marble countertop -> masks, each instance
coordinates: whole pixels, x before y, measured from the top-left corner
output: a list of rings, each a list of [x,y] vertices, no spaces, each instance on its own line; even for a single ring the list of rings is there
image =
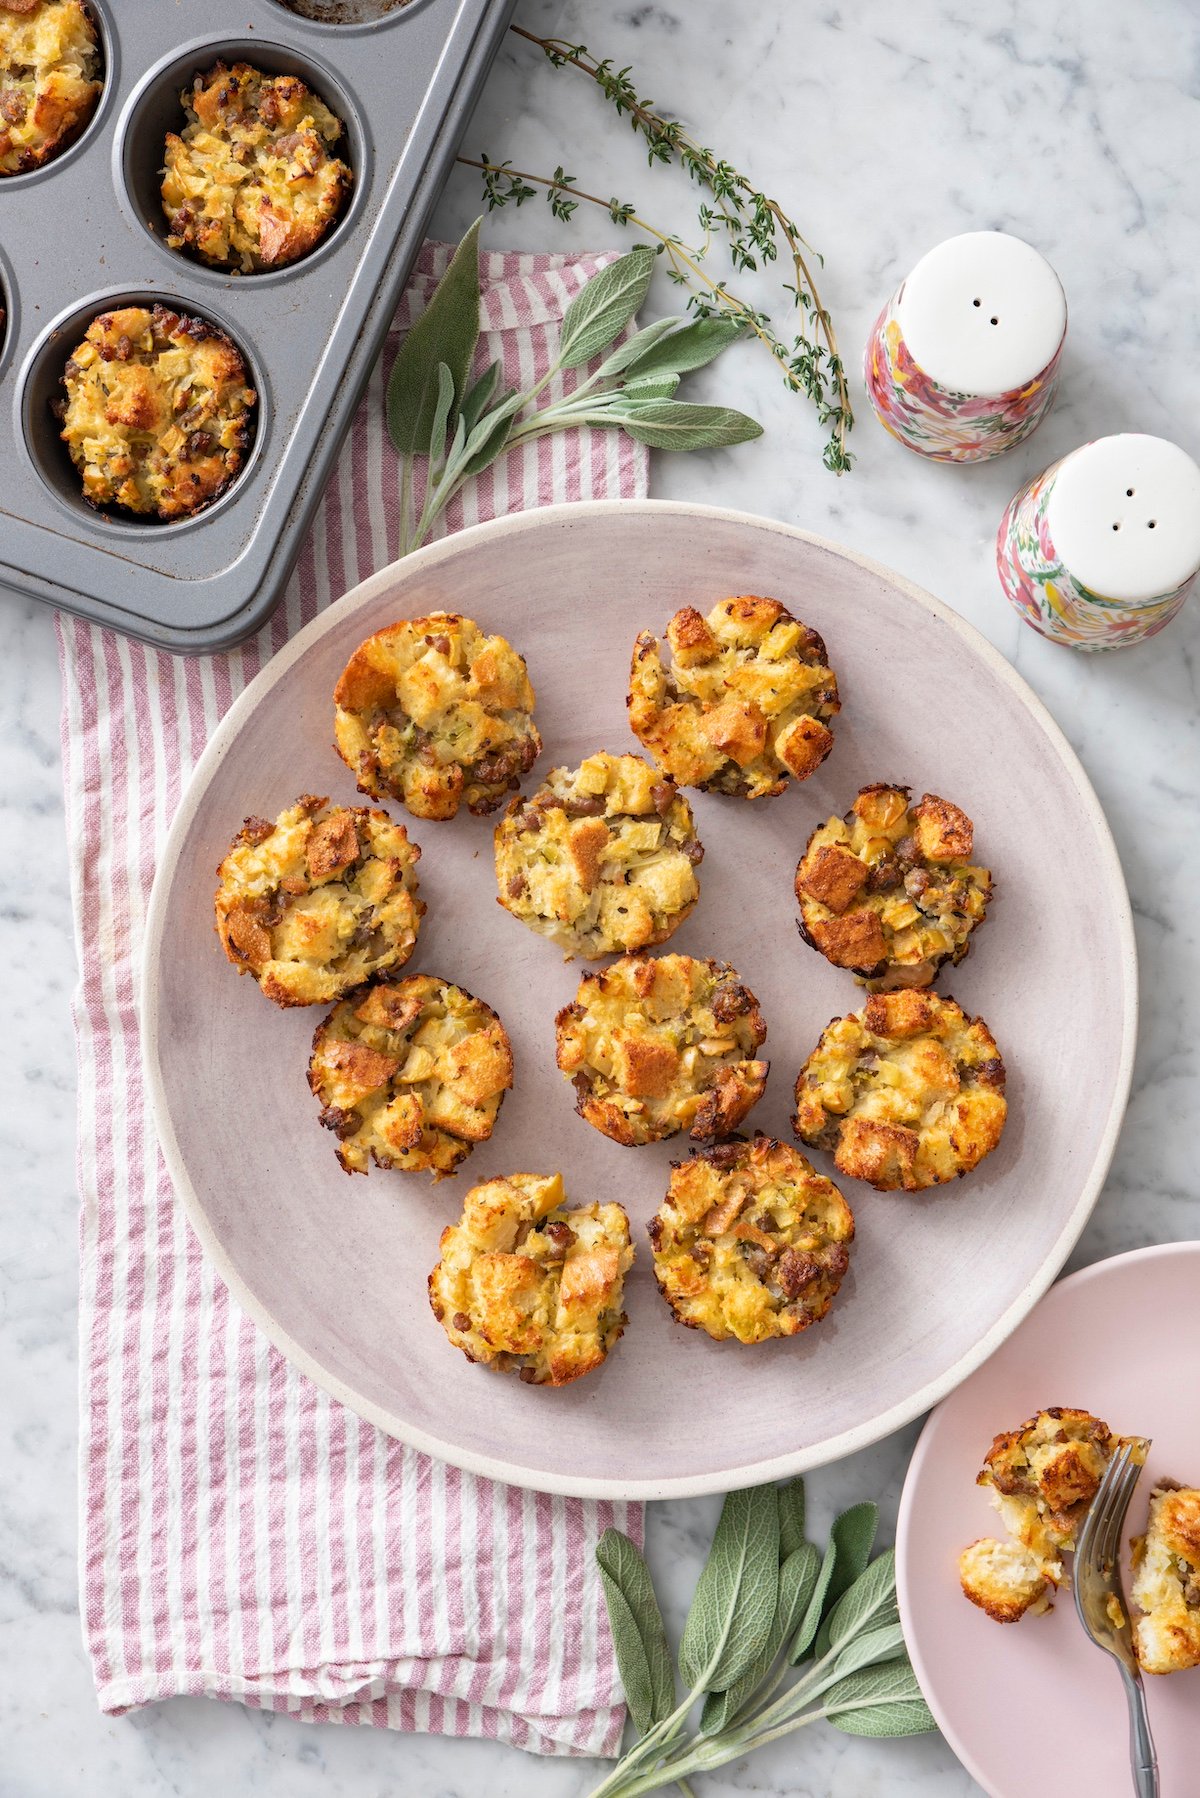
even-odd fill
[[[1107,1188],[1071,1262],[1076,1266],[1144,1243],[1200,1235],[1194,1175],[1195,1037],[1184,1001],[1197,976],[1195,885],[1200,802],[1196,682],[1200,603],[1194,599],[1166,636],[1108,658],[1082,657],[1039,640],[1003,602],[990,559],[1002,506],[1025,477],[1086,438],[1128,428],[1164,434],[1198,453],[1200,196],[1191,172],[1200,89],[1200,18],[1187,0],[1134,9],[1115,0],[1004,0],[980,10],[936,0],[730,7],[719,0],[520,0],[518,19],[634,65],[643,87],[782,198],[827,259],[823,284],[860,400],[855,473],[839,482],[821,469],[817,426],[760,353],[741,345],[696,384],[762,419],[765,438],[728,454],[655,459],[652,491],[764,512],[846,541],[931,589],[981,628],[1042,696],[1081,756],[1115,831],[1136,911],[1144,1009],[1131,1105]],[[0,925],[17,1041],[0,1126],[6,1192],[0,1226],[0,1787],[6,1798],[136,1798],[166,1789],[187,1798],[221,1788],[292,1797],[404,1793],[405,1798],[561,1798],[588,1789],[591,1769],[484,1745],[307,1726],[225,1704],[178,1700],[116,1722],[97,1716],[76,1614],[74,1065],[67,1006],[75,970],[60,795],[57,667],[49,612],[0,597],[0,839],[8,845]],[[1049,421],[1025,448],[977,470],[925,464],[883,436],[863,401],[856,367],[873,313],[918,256],[944,236],[983,226],[1019,233],[1051,256],[1069,293],[1071,320],[1061,400]],[[694,201],[681,177],[647,167],[634,139],[577,79],[550,71],[529,44],[508,39],[463,145],[541,172],[563,163],[583,186],[632,198],[666,226],[688,229]],[[805,1798],[962,1798],[979,1791],[938,1737],[875,1745],[816,1728],[703,1782],[701,1798],[751,1791]],[[648,1550],[677,1625],[710,1535],[717,1504],[699,1500],[651,1507]],[[915,1428],[809,1479],[815,1529],[852,1499],[879,1493],[890,1530]],[[484,240],[498,247],[596,247],[625,240],[602,212],[580,213],[568,231],[534,202],[487,223]],[[458,170],[434,218],[435,235],[456,238],[478,209],[476,176]]]

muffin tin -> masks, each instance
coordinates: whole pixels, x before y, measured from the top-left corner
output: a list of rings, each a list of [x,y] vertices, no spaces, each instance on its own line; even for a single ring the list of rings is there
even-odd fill
[[[104,90],[88,127],[66,151],[42,168],[0,180],[0,303],[8,314],[0,345],[0,584],[170,650],[195,654],[230,646],[255,631],[274,608],[380,347],[463,128],[514,6],[505,0],[211,0],[208,32],[179,41],[185,22],[184,0],[88,0],[104,49]],[[67,358],[93,316],[116,305],[157,301],[220,325],[241,349],[259,397],[254,438],[242,473],[218,500],[192,518],[166,524],[94,510],[86,502],[51,408]],[[180,124],[179,91],[218,58],[298,73],[340,114],[355,185],[341,217],[311,254],[281,269],[246,276],[213,269],[168,247],[158,188],[165,133]]]

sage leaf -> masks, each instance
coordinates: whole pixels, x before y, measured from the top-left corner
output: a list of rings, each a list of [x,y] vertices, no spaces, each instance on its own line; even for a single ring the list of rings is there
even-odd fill
[[[566,309],[561,327],[558,366],[565,369],[577,368],[605,349],[631,320],[644,300],[654,268],[655,253],[646,246],[638,246],[594,275]]]
[[[629,1537],[611,1528],[605,1531],[596,1549],[621,1674],[631,1715],[640,1735],[668,1715],[675,1707],[675,1678],[673,1664],[660,1609],[647,1564]],[[630,1657],[630,1672],[627,1676],[623,1651]],[[635,1651],[631,1626],[638,1643]]]
[[[897,1620],[895,1565],[894,1551],[888,1550],[875,1560],[829,1612],[821,1631],[829,1648],[835,1649],[864,1630],[880,1628]]]
[[[751,1664],[725,1691],[710,1691],[704,1702],[700,1725],[701,1733],[707,1735],[721,1732],[733,1721],[759,1688],[783,1646],[795,1628],[808,1604],[817,1579],[820,1562],[818,1551],[808,1542],[803,1543],[782,1562],[780,1570],[779,1596],[770,1636]]]
[[[650,447],[679,451],[688,451],[729,446],[762,436],[762,426],[746,415],[732,408],[689,404],[668,399],[658,399],[644,402],[631,401],[627,406],[612,409],[611,419],[636,440]]]
[[[842,1675],[894,1658],[904,1649],[903,1633],[899,1622],[895,1621],[853,1636],[839,1654],[834,1664],[834,1671]]]
[[[903,1658],[853,1672],[825,1694],[821,1702],[827,1718],[844,1733],[877,1738],[904,1736],[928,1732],[936,1727],[909,1661]]]
[[[445,450],[448,423],[455,392],[453,375],[445,363],[439,363],[437,371],[438,389],[431,425],[427,453],[431,463],[436,462]]]
[[[453,388],[451,412],[466,392],[471,364],[479,334],[478,238],[481,221],[477,219],[464,236],[425,310],[408,333],[393,364],[387,390],[387,420],[390,439],[399,454],[425,454],[431,441],[439,391],[438,367],[443,363],[451,373]]]
[[[465,422],[466,432],[469,436],[488,407],[501,372],[500,362],[493,360],[462,397],[460,408],[460,418]]]
[[[768,1641],[779,1595],[779,1513],[773,1485],[734,1491],[726,1497],[706,1564],[701,1573],[685,1625],[679,1653],[679,1664],[686,1686],[727,1690],[751,1663]]]
[[[779,1489],[777,1494],[780,1517],[780,1555],[784,1561],[803,1546],[807,1546],[805,1537],[806,1501],[803,1477],[797,1477]],[[816,1574],[817,1555],[814,1549],[814,1582]]]
[[[836,1519],[831,1529],[830,1542],[835,1551],[835,1563],[825,1600],[825,1618],[816,1641],[815,1650],[818,1660],[826,1653],[830,1644],[829,1617],[841,1596],[859,1579],[866,1570],[878,1523],[878,1509],[874,1504],[864,1503],[850,1508]]]
[[[640,359],[667,333],[677,330],[683,322],[679,317],[665,317],[641,328],[613,350],[598,369],[596,379],[611,379],[621,372],[633,369]]]
[[[791,1665],[798,1664],[810,1649],[820,1627],[822,1615],[837,1556],[836,1545],[831,1537],[821,1562],[817,1577],[802,1619],[788,1648],[788,1660]]]
[[[625,398],[638,401],[663,398],[669,398],[678,388],[681,376],[677,375],[652,376],[643,379],[639,376],[625,383],[618,393]]]
[[[674,373],[682,374],[707,365],[745,333],[740,323],[727,318],[709,318],[683,324],[676,330],[659,338],[638,358],[626,365],[639,375]]]
[[[520,409],[524,396],[507,390],[495,405],[484,415],[468,438],[460,471],[460,479],[466,479],[479,473],[497,459],[507,446],[515,413]]]

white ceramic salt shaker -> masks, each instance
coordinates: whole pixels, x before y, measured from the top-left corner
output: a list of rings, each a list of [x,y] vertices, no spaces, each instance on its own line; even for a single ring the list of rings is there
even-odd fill
[[[1006,595],[1027,623],[1051,640],[1090,650],[1110,649],[1142,640],[1162,629],[1182,606],[1200,568],[1200,467],[1181,447],[1154,435],[1125,433],[1088,442],[1043,472],[1017,494],[1004,515],[997,537],[997,566]]]
[[[872,405],[885,428],[908,448],[933,459],[965,462],[985,460],[1009,450],[1029,436],[1049,410],[1055,393],[1067,321],[1066,297],[1054,269],[1034,247],[1007,233],[984,231],[955,236],[932,249],[920,261],[880,313],[867,344],[863,373]]]

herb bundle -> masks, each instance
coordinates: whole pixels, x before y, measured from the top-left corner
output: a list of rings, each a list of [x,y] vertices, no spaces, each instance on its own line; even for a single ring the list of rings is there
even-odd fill
[[[894,1555],[890,1550],[871,1560],[878,1518],[874,1504],[857,1504],[835,1520],[824,1556],[806,1539],[804,1483],[798,1479],[781,1488],[764,1485],[728,1495],[683,1630],[678,1656],[682,1699],[660,1610],[646,1563],[630,1539],[613,1529],[605,1531],[596,1552],[629,1714],[639,1738],[589,1798],[635,1798],[670,1784],[716,1768],[809,1723],[825,1718],[843,1732],[880,1738],[918,1734],[935,1728],[905,1651],[896,1601]],[[701,1703],[698,1729],[688,1735],[688,1715]],[[788,1686],[790,1672],[803,1664],[805,1670]]]
[[[600,270],[579,292],[564,313],[557,352],[547,373],[525,393],[502,387],[500,364],[492,363],[474,380],[471,373],[479,334],[478,236],[481,220],[476,220],[464,237],[422,316],[408,333],[392,367],[387,390],[387,422],[392,443],[402,459],[400,554],[419,546],[460,487],[510,449],[552,433],[580,426],[617,428],[650,447],[683,451],[732,445],[762,435],[759,423],[732,408],[688,404],[672,398],[683,374],[709,363],[743,333],[743,325],[730,318],[669,318],[653,322],[614,347],[644,300],[654,267],[654,252],[642,245]],[[564,397],[536,403],[557,374],[579,371],[607,350],[608,354],[591,375],[583,373]],[[417,456],[429,459],[419,513],[414,516],[414,467]]]
[[[665,256],[672,280],[689,290],[688,308],[696,317],[733,319],[755,335],[778,363],[788,389],[808,397],[829,434],[822,456],[826,466],[839,475],[853,466],[846,440],[854,422],[851,401],[831,318],[820,297],[813,270],[824,263],[780,204],[729,161],[702,144],[676,119],[663,115],[634,89],[631,67],[615,68],[611,59],[595,59],[584,45],[538,35],[514,24],[512,31],[540,48],[553,67],[574,69],[588,77],[646,144],[649,164],[678,165],[703,192],[697,211],[700,241],[692,245],[650,223],[633,203],[584,191],[560,164],[551,176],[523,172],[487,156],[457,160],[483,172],[483,193],[489,209],[525,203],[541,187],[555,217],[568,223],[581,201],[604,208],[614,223],[638,229],[654,241],[655,253]],[[724,242],[734,271],[751,272],[778,262],[781,250],[792,279],[780,282],[796,328],[779,333],[768,314],[740,299],[704,265],[716,241]]]

